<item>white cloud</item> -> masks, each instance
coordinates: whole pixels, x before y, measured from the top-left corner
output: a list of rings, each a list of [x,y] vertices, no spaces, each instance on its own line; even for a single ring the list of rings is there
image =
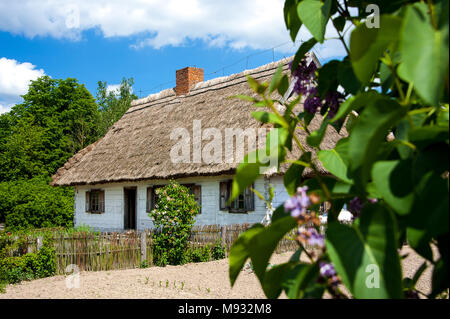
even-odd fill
[[[284,0],[249,0],[245,1],[233,0],[124,0],[50,0],[44,1],[26,0],[16,1],[0,0],[0,30],[23,35],[32,38],[36,36],[46,36],[76,40],[81,39],[83,31],[94,28],[100,29],[104,37],[118,37],[135,36],[133,48],[140,48],[148,46],[158,49],[166,45],[177,46],[183,45],[189,40],[202,40],[212,46],[240,49],[247,47],[254,49],[266,49],[290,40],[289,36],[284,24],[283,13]],[[332,41],[323,51],[325,58],[336,53],[340,53],[336,41]],[[291,52],[292,46],[278,48],[280,51]],[[300,38],[306,40],[307,31],[301,31]]]
[[[112,92],[116,95],[120,95],[120,90],[121,84],[112,84],[107,86],[106,91],[107,93]],[[130,87],[130,93],[133,93],[133,89],[134,88]]]
[[[27,92],[30,81],[38,78],[44,75],[44,70],[38,69],[32,64],[27,62],[21,63],[13,59],[8,59],[3,56],[0,60],[0,113],[8,112],[13,105],[21,101],[21,96]]]
[[[120,92],[120,84],[111,84],[113,85],[108,85],[106,89],[107,93],[112,92],[116,94],[119,94]]]

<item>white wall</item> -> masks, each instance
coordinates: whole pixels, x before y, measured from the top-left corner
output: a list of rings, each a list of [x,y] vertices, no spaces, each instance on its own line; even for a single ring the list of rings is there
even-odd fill
[[[102,231],[108,231],[123,230],[124,224],[124,187],[137,187],[137,228],[140,230],[150,228],[153,226],[151,219],[146,212],[146,190],[148,186],[167,184],[167,181],[155,181],[144,182],[104,184],[100,185],[80,186],[76,187],[75,194],[75,226],[88,225]],[[195,183],[201,185],[202,205],[202,213],[196,216],[196,225],[207,225],[216,224],[223,225],[261,222],[266,212],[265,203],[255,195],[255,210],[244,214],[230,213],[227,211],[220,211],[219,206],[219,183],[224,180],[231,179],[233,176],[221,176],[217,177],[202,177],[178,179],[177,181],[181,183]],[[274,208],[287,199],[287,195],[282,186],[282,177],[275,177],[270,179],[261,178],[255,181],[255,189],[268,198],[268,182],[272,183],[275,187],[275,191]],[[85,192],[90,189],[103,189],[105,192],[105,213],[101,214],[93,214],[85,212]]]

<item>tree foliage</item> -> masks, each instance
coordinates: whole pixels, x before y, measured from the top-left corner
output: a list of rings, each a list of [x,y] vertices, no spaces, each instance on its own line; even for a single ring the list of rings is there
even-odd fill
[[[73,222],[73,188],[55,188],[48,185],[51,176],[75,153],[92,143],[105,134],[108,128],[123,115],[130,105],[132,99],[137,97],[131,93],[132,79],[122,81],[119,95],[112,93],[106,93],[106,82],[99,82],[98,104],[89,91],[75,79],[53,79],[48,76],[44,76],[30,83],[28,92],[23,97],[23,102],[14,106],[10,112],[0,115],[0,196],[0,222],[5,222],[8,229],[60,226],[71,226]]]
[[[271,225],[267,227],[257,224],[239,237],[230,250],[230,280],[233,285],[246,261],[250,257],[267,298],[277,298],[284,289],[289,298],[321,298],[325,291],[338,298],[349,297],[339,288],[343,284],[354,298],[398,298],[419,296],[433,298],[449,288],[448,274],[449,176],[449,138],[448,73],[449,67],[448,30],[448,1],[398,1],[306,0],[286,0],[284,10],[286,24],[293,41],[302,25],[314,36],[300,46],[291,65],[292,78],[280,75],[281,67],[274,75],[271,83],[260,83],[249,77],[248,82],[260,98],[238,96],[259,106],[264,105],[272,112],[264,117],[282,137],[275,147],[281,155],[278,165],[284,162],[286,153],[296,146],[304,153],[287,171],[284,180],[290,199],[275,210]],[[399,250],[406,242],[433,266],[432,291],[426,295],[414,287],[427,265],[422,266],[413,278],[403,278]],[[347,53],[342,60],[331,60],[317,70],[303,59],[308,50],[325,41],[325,27],[330,21]],[[267,270],[268,261],[279,240],[294,228],[298,228],[297,237],[299,249],[289,262]],[[239,165],[233,184],[232,198],[243,191],[243,186],[253,182],[259,175],[263,163],[249,163],[245,161]],[[283,96],[290,81],[297,81],[293,89],[305,99],[303,110],[297,114],[292,111],[300,99],[285,102],[274,100],[271,94],[276,89]],[[349,135],[338,142],[334,149],[322,149],[320,145],[327,128],[341,132],[344,124]],[[317,159],[333,176],[321,176],[317,168],[317,163],[294,133],[299,128],[307,133],[306,143],[317,152]],[[318,206],[325,202],[330,204],[326,235],[319,234]],[[345,203],[355,218],[351,225],[339,224],[338,215]],[[318,112],[323,116],[321,128],[311,132],[307,126]],[[315,172],[315,178],[304,181],[299,177],[306,166]],[[368,4],[378,4],[381,16],[369,16]],[[367,21],[379,18],[379,27],[372,28]],[[441,255],[433,257],[431,246],[436,246]],[[344,41],[345,32],[351,32],[349,44]],[[308,263],[299,260],[302,253],[310,259]],[[285,104],[283,115],[277,104]]]
[[[136,95],[132,93],[132,86],[134,83],[133,77],[128,79],[123,78],[120,85],[119,89],[110,91],[107,90],[108,87],[106,82],[99,81],[97,91],[97,101],[99,106],[101,119],[99,127],[99,135],[103,136],[113,124],[123,116],[130,106],[132,100],[137,99]]]

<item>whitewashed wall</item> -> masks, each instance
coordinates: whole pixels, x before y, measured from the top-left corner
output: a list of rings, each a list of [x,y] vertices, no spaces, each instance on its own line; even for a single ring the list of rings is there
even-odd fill
[[[76,187],[75,196],[75,215],[74,222],[76,226],[86,225],[102,231],[110,231],[123,230],[124,224],[124,187],[137,187],[137,228],[141,230],[153,227],[151,219],[146,212],[146,190],[148,186],[167,184],[167,181],[149,181],[147,182],[104,184],[100,185],[80,186]],[[265,203],[255,196],[255,210],[244,214],[230,213],[227,211],[220,211],[219,206],[219,182],[233,177],[230,176],[222,176],[218,177],[203,177],[178,179],[178,183],[195,183],[201,185],[202,205],[201,214],[197,215],[195,225],[207,225],[216,224],[223,225],[261,222],[266,212]],[[259,178],[255,183],[255,189],[268,198],[268,184],[271,183],[275,188],[275,197],[272,205],[276,207],[285,201],[288,196],[282,185],[282,177],[275,177],[270,179]],[[105,213],[101,214],[93,214],[85,212],[85,192],[90,189],[103,189],[105,192]]]

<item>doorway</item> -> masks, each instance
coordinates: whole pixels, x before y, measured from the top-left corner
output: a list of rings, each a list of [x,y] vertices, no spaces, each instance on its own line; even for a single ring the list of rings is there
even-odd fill
[[[137,191],[137,187],[129,187],[124,189],[124,229],[127,230],[135,230],[136,228],[136,201],[137,197],[136,195]]]

